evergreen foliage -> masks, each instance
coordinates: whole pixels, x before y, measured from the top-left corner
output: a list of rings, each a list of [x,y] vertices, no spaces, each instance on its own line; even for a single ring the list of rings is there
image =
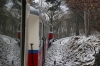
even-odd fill
[[[17,27],[19,23],[20,21],[21,23],[21,5],[18,4],[21,3],[21,0],[1,0],[0,3],[0,34],[2,34],[7,35],[12,37],[16,37],[17,36],[16,32],[17,34]],[[10,4],[12,1],[12,6],[6,6],[9,2]],[[10,7],[9,9],[7,8]]]

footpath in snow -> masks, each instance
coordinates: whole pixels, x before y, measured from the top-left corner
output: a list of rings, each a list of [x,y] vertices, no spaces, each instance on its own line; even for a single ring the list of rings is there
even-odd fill
[[[46,57],[44,66],[80,66],[89,65],[93,65],[95,61],[95,59],[94,55],[98,53],[100,49],[100,37],[91,36],[87,38],[88,37],[82,36],[72,36],[74,37],[69,37],[63,38],[59,40],[58,40],[52,44],[52,45],[48,50],[46,54]]]

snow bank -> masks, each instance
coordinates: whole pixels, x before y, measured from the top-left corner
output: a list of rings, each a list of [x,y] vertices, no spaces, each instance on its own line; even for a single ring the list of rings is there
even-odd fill
[[[4,35],[0,35],[0,66],[20,66],[20,49],[17,43],[17,41],[16,41],[12,38]]]
[[[53,43],[52,45],[48,50],[46,57],[46,61],[44,65],[47,66],[53,66],[54,64],[60,66],[80,66],[89,65],[93,65],[95,60],[95,59],[94,55],[98,53],[100,49],[100,37],[92,36],[87,37],[83,36],[72,36],[74,37],[69,37],[63,38]],[[56,60],[56,64],[54,63]]]
[[[17,43],[17,41],[12,38],[8,36],[2,35],[0,33],[0,37],[4,43],[5,42],[7,44]]]

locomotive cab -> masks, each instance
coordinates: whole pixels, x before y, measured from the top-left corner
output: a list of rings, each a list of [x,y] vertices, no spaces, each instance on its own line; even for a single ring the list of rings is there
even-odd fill
[[[54,33],[53,32],[49,32],[48,34],[49,46],[48,46],[49,48],[54,40],[53,37],[54,39]]]
[[[26,40],[25,55],[26,61],[24,61],[28,63],[27,64],[26,66],[43,66],[41,65],[45,62],[43,62],[45,58],[45,54],[47,50],[48,46],[47,35],[49,30],[49,26],[47,24],[46,25],[44,21],[45,21],[41,16],[40,12],[36,9],[34,7],[30,6],[30,14],[28,15],[28,19],[26,23],[26,36],[25,40],[26,38],[25,42]],[[43,40],[43,37],[45,37],[45,40]]]
[[[48,34],[49,46],[48,46],[49,48],[54,40],[54,35],[53,31],[53,27],[54,26],[50,27],[50,32]]]
[[[48,35],[48,40],[50,40],[54,38],[54,36],[53,32],[49,32]]]
[[[50,41],[54,36],[53,37],[53,33],[50,32],[48,35],[48,33],[50,29],[50,27],[47,23],[46,25],[46,21],[43,16],[39,11],[40,10],[33,8],[35,7],[30,6],[30,4],[27,0],[26,2],[26,6],[25,6],[26,8],[22,11],[26,10],[25,11],[22,15],[23,15],[24,19],[22,22],[22,28],[21,37],[20,36],[20,30],[19,33],[19,38],[21,38],[21,41],[22,42],[21,47],[22,48],[21,51],[21,66],[23,65],[26,66],[43,66],[43,64],[45,60],[45,55],[48,48],[49,43],[49,39]]]
[[[17,37],[19,40],[21,36],[20,29],[20,23],[18,26]]]
[[[17,34],[18,39],[20,39],[20,31],[18,31]]]

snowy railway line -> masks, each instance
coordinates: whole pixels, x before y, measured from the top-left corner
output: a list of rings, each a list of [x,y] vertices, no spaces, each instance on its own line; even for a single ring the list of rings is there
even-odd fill
[[[80,36],[76,37],[72,36],[74,37],[69,37],[61,39],[53,43],[52,45],[48,50],[48,52],[47,52],[44,66],[80,66],[89,65],[93,65],[95,61],[95,59],[94,55],[98,53],[100,49],[100,38],[93,36],[88,37],[88,38],[84,36]]]

